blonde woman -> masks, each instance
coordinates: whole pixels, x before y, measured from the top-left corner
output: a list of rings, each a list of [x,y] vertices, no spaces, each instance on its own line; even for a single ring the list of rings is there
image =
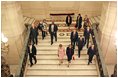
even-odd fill
[[[65,49],[62,44],[59,44],[58,53],[59,60],[59,64],[60,66],[63,62],[63,60],[65,53]]]

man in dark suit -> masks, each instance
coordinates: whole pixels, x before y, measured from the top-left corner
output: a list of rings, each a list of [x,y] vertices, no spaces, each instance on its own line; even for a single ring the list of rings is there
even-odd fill
[[[44,27],[43,22],[40,22],[38,26],[38,28],[41,32],[42,30],[42,41],[44,39],[45,35]]]
[[[53,43],[53,35],[55,37],[55,41],[57,41],[57,34],[58,28],[56,24],[55,25],[53,20],[52,22],[53,23],[49,25],[49,31],[51,38],[51,46]]]
[[[71,41],[71,45],[72,43],[74,50],[75,48],[75,43],[77,42],[78,38],[78,33],[75,28],[71,33],[70,37]]]
[[[33,45],[35,44],[29,43],[28,46],[27,50],[29,54],[30,66],[30,68],[33,64],[32,60],[33,62],[32,57],[34,60],[36,65],[37,62],[36,57],[37,51],[35,46]]]
[[[76,22],[76,26],[79,30],[82,26],[82,19],[81,14],[78,14]]]
[[[92,63],[93,56],[96,54],[95,47],[92,43],[91,48],[90,46],[87,53],[89,57],[88,62],[88,66],[91,62]]]
[[[66,19],[66,23],[70,30],[70,27],[69,26],[71,25],[72,21],[72,17],[69,15],[67,15]]]
[[[34,24],[32,24],[32,27],[30,29],[30,38],[32,42],[33,40],[33,44],[36,44],[37,46],[38,41],[37,40],[38,32]]]
[[[84,31],[85,43],[86,44],[87,42],[87,47],[88,49],[90,35],[91,34],[91,30],[88,26]]]
[[[78,39],[78,44],[77,42],[78,48],[78,56],[80,59],[80,52],[82,49],[84,45],[84,37],[83,39],[81,35]]]

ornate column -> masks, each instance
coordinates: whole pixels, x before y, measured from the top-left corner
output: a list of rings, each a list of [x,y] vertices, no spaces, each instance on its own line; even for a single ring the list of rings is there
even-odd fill
[[[22,49],[24,42],[24,33],[26,33],[25,30],[24,22],[23,21],[23,17],[22,13],[21,8],[18,2],[12,1],[2,1],[1,4],[1,17],[2,23],[1,21],[2,25],[1,27],[2,29],[2,33],[4,33],[4,34],[8,39],[9,48],[9,52],[7,56],[8,56],[7,59],[8,64],[12,67],[9,68],[14,71],[11,73],[15,73],[15,70],[17,70],[17,67],[22,53]],[[13,70],[12,68],[13,66]]]

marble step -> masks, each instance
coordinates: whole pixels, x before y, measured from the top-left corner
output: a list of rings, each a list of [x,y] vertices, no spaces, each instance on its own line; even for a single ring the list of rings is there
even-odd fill
[[[57,39],[57,40],[56,42],[54,38],[53,43],[72,43],[69,41],[61,41]],[[46,43],[51,43],[51,40],[47,41],[49,40],[45,41],[38,41],[39,45],[41,42]]]
[[[32,24],[33,20],[35,19],[33,18],[31,18],[28,23],[31,24]]]
[[[66,38],[70,39],[70,34],[57,34],[57,38],[60,39],[68,39]],[[42,39],[42,33],[38,35],[38,39]],[[49,39],[50,39],[50,34],[47,34],[49,35],[45,35],[47,36],[44,38]],[[79,33],[81,34],[78,34],[78,37],[83,36],[83,33]]]
[[[57,53],[57,49],[56,51],[48,51],[48,50],[46,51],[42,51],[38,50],[37,53],[37,55],[57,55],[58,51]],[[81,55],[86,55],[87,53],[87,51],[86,50],[82,50],[81,53]],[[78,54],[78,53],[77,49],[75,52],[74,50],[74,54]]]
[[[91,17],[89,20],[90,23],[92,23]]]
[[[64,26],[66,27],[58,27],[58,29],[68,29],[68,27]],[[70,29],[75,29],[75,27],[70,27]]]
[[[59,65],[33,65],[32,67],[28,66],[27,70],[28,68],[28,71],[33,70],[69,70],[67,71],[72,70],[96,70],[96,66],[94,65],[70,65],[69,69],[67,66],[68,65],[64,65],[63,64]]]
[[[42,41],[38,41],[38,45],[37,43],[36,47],[47,47],[45,46],[53,47],[57,46],[58,48],[59,44],[61,44],[65,47],[67,47],[70,43],[71,45],[71,42],[67,43],[60,42],[60,43],[54,41],[53,45],[49,44],[52,42],[50,41],[49,43],[45,43],[43,42],[42,44]],[[86,46],[86,44],[83,48],[87,49]],[[77,47],[77,46],[76,45],[76,47]]]
[[[70,44],[71,42],[72,41],[68,38],[69,39],[58,39],[58,37],[56,42],[54,37],[53,42],[53,43],[58,44],[62,43],[67,44],[67,43]],[[38,39],[38,44],[43,43],[47,44],[45,43],[51,43],[51,39],[46,40],[48,39],[46,37],[45,39],[41,40],[43,39]],[[91,40],[90,39],[90,41],[91,41]]]
[[[70,37],[71,32],[57,32],[57,36],[69,36]],[[84,32],[78,32],[78,35],[83,35]],[[42,33],[40,30],[39,35],[39,36],[43,34]],[[50,36],[49,31],[47,36]]]
[[[66,41],[70,41],[70,38],[67,38],[61,39],[59,37],[58,41],[63,41],[61,42]],[[50,40],[52,39],[48,38],[43,40],[41,39],[38,40],[44,42],[52,41]]]
[[[58,60],[59,58],[57,54],[53,55],[55,54],[51,55],[53,54],[44,55],[46,54],[42,55],[36,55],[36,58],[40,60],[44,59],[47,60],[45,59],[49,60],[47,59],[56,60],[54,59]],[[78,60],[88,60],[88,55],[82,55],[84,54],[79,55],[82,57],[78,58],[78,54],[75,54],[75,58]],[[65,53],[64,59],[67,59],[67,57]],[[94,59],[94,58],[93,57],[93,59]]]
[[[100,21],[98,17],[94,17],[94,18],[96,22],[97,23],[101,22]]]
[[[50,46],[54,47],[55,46],[59,46],[60,43],[57,43],[54,41],[53,45],[50,45],[50,41],[49,43],[41,43],[41,41],[37,41],[40,42],[35,46],[39,47],[42,46],[40,47],[45,46]],[[63,45],[67,46],[68,45],[70,44],[68,43],[63,43]]]
[[[58,46],[57,48],[51,47],[53,48],[49,47],[46,48],[44,47],[40,48],[37,48],[37,51],[58,51]],[[74,51],[78,51],[78,49],[76,47]],[[86,49],[82,49],[85,50],[86,52]]]
[[[34,23],[36,19],[35,19],[31,22]]]
[[[44,70],[40,70],[42,71],[37,70],[33,70],[31,71],[27,71],[26,77],[27,76],[39,76],[39,77],[43,75],[44,76],[88,76],[86,77],[91,76],[96,76],[97,77],[98,76],[96,70],[89,70],[81,71],[77,70],[76,72],[76,70],[70,71],[62,70],[64,71],[53,70],[55,71],[48,70],[50,71]]]
[[[39,43],[35,46],[37,47],[50,46],[50,47],[59,46],[60,43],[56,43],[56,42],[52,45],[49,44],[51,43],[41,43],[41,41],[39,41]],[[66,47],[68,46],[70,42],[68,43],[62,43],[63,46]]]
[[[32,18],[27,17],[27,18],[24,22],[24,23],[28,23],[28,21]]]
[[[94,18],[95,17],[91,18],[92,24],[95,23],[96,23],[96,22]]]
[[[65,20],[64,22],[55,22],[55,24],[66,24]],[[53,22],[47,22],[47,24],[51,24]],[[76,24],[76,22],[72,22],[72,24]]]
[[[27,17],[23,17],[24,21],[28,18]]]
[[[58,49],[58,47],[56,46],[52,48],[51,46],[49,47],[43,47],[39,48],[41,47],[37,47],[35,48],[39,51],[57,51]],[[74,51],[78,51],[78,49],[79,48],[75,47]],[[86,51],[88,49],[84,48],[82,49]],[[65,50],[66,50],[66,49],[65,48]]]
[[[71,42],[70,38],[65,38],[67,39],[63,38],[58,38],[57,36],[57,40],[56,42],[54,37],[53,42],[58,43],[62,43],[62,42],[66,43],[70,43]],[[42,38],[42,37],[38,39],[38,43],[40,44],[41,43],[50,43],[51,41],[51,39],[46,37],[43,39]],[[91,41],[91,40],[90,39],[90,41]]]
[[[29,21],[33,18],[31,18],[26,22],[29,23]]]
[[[63,36],[57,35],[57,39],[70,39],[70,36]],[[43,40],[47,39],[51,39],[50,35],[46,35],[45,39]],[[39,34],[38,39],[41,39],[42,41],[42,35],[40,35]]]
[[[100,21],[101,16],[97,16]]]
[[[49,65],[48,64],[50,65],[57,64],[59,63],[59,60],[57,59],[53,60],[49,59],[44,60],[46,59],[42,59],[40,60],[38,59],[36,64],[38,65],[45,64]],[[84,60],[78,59],[75,58],[75,60],[72,60],[71,63],[72,65],[76,64],[77,65],[82,64],[86,64],[87,65],[88,64],[88,60],[82,59]],[[68,63],[67,59],[63,61],[63,64],[68,64]],[[91,64],[94,64],[95,66],[95,59],[94,61],[93,59]]]

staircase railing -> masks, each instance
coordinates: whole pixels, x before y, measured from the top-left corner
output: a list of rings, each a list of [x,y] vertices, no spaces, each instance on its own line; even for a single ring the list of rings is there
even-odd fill
[[[27,47],[29,39],[30,31],[30,27],[32,26],[28,26],[28,29],[26,33],[27,33],[24,44],[21,56],[18,68],[15,76],[18,77],[23,77],[24,75],[25,70],[27,62],[28,56]]]
[[[92,36],[96,36],[94,37],[92,37],[93,42],[96,48],[96,55],[98,64],[99,72],[101,73],[99,73],[101,77],[108,77],[109,76],[106,68],[105,62],[103,56],[104,55],[100,52],[102,52],[99,45],[98,39],[97,32],[94,25],[93,27],[92,25],[92,31],[93,29]]]

